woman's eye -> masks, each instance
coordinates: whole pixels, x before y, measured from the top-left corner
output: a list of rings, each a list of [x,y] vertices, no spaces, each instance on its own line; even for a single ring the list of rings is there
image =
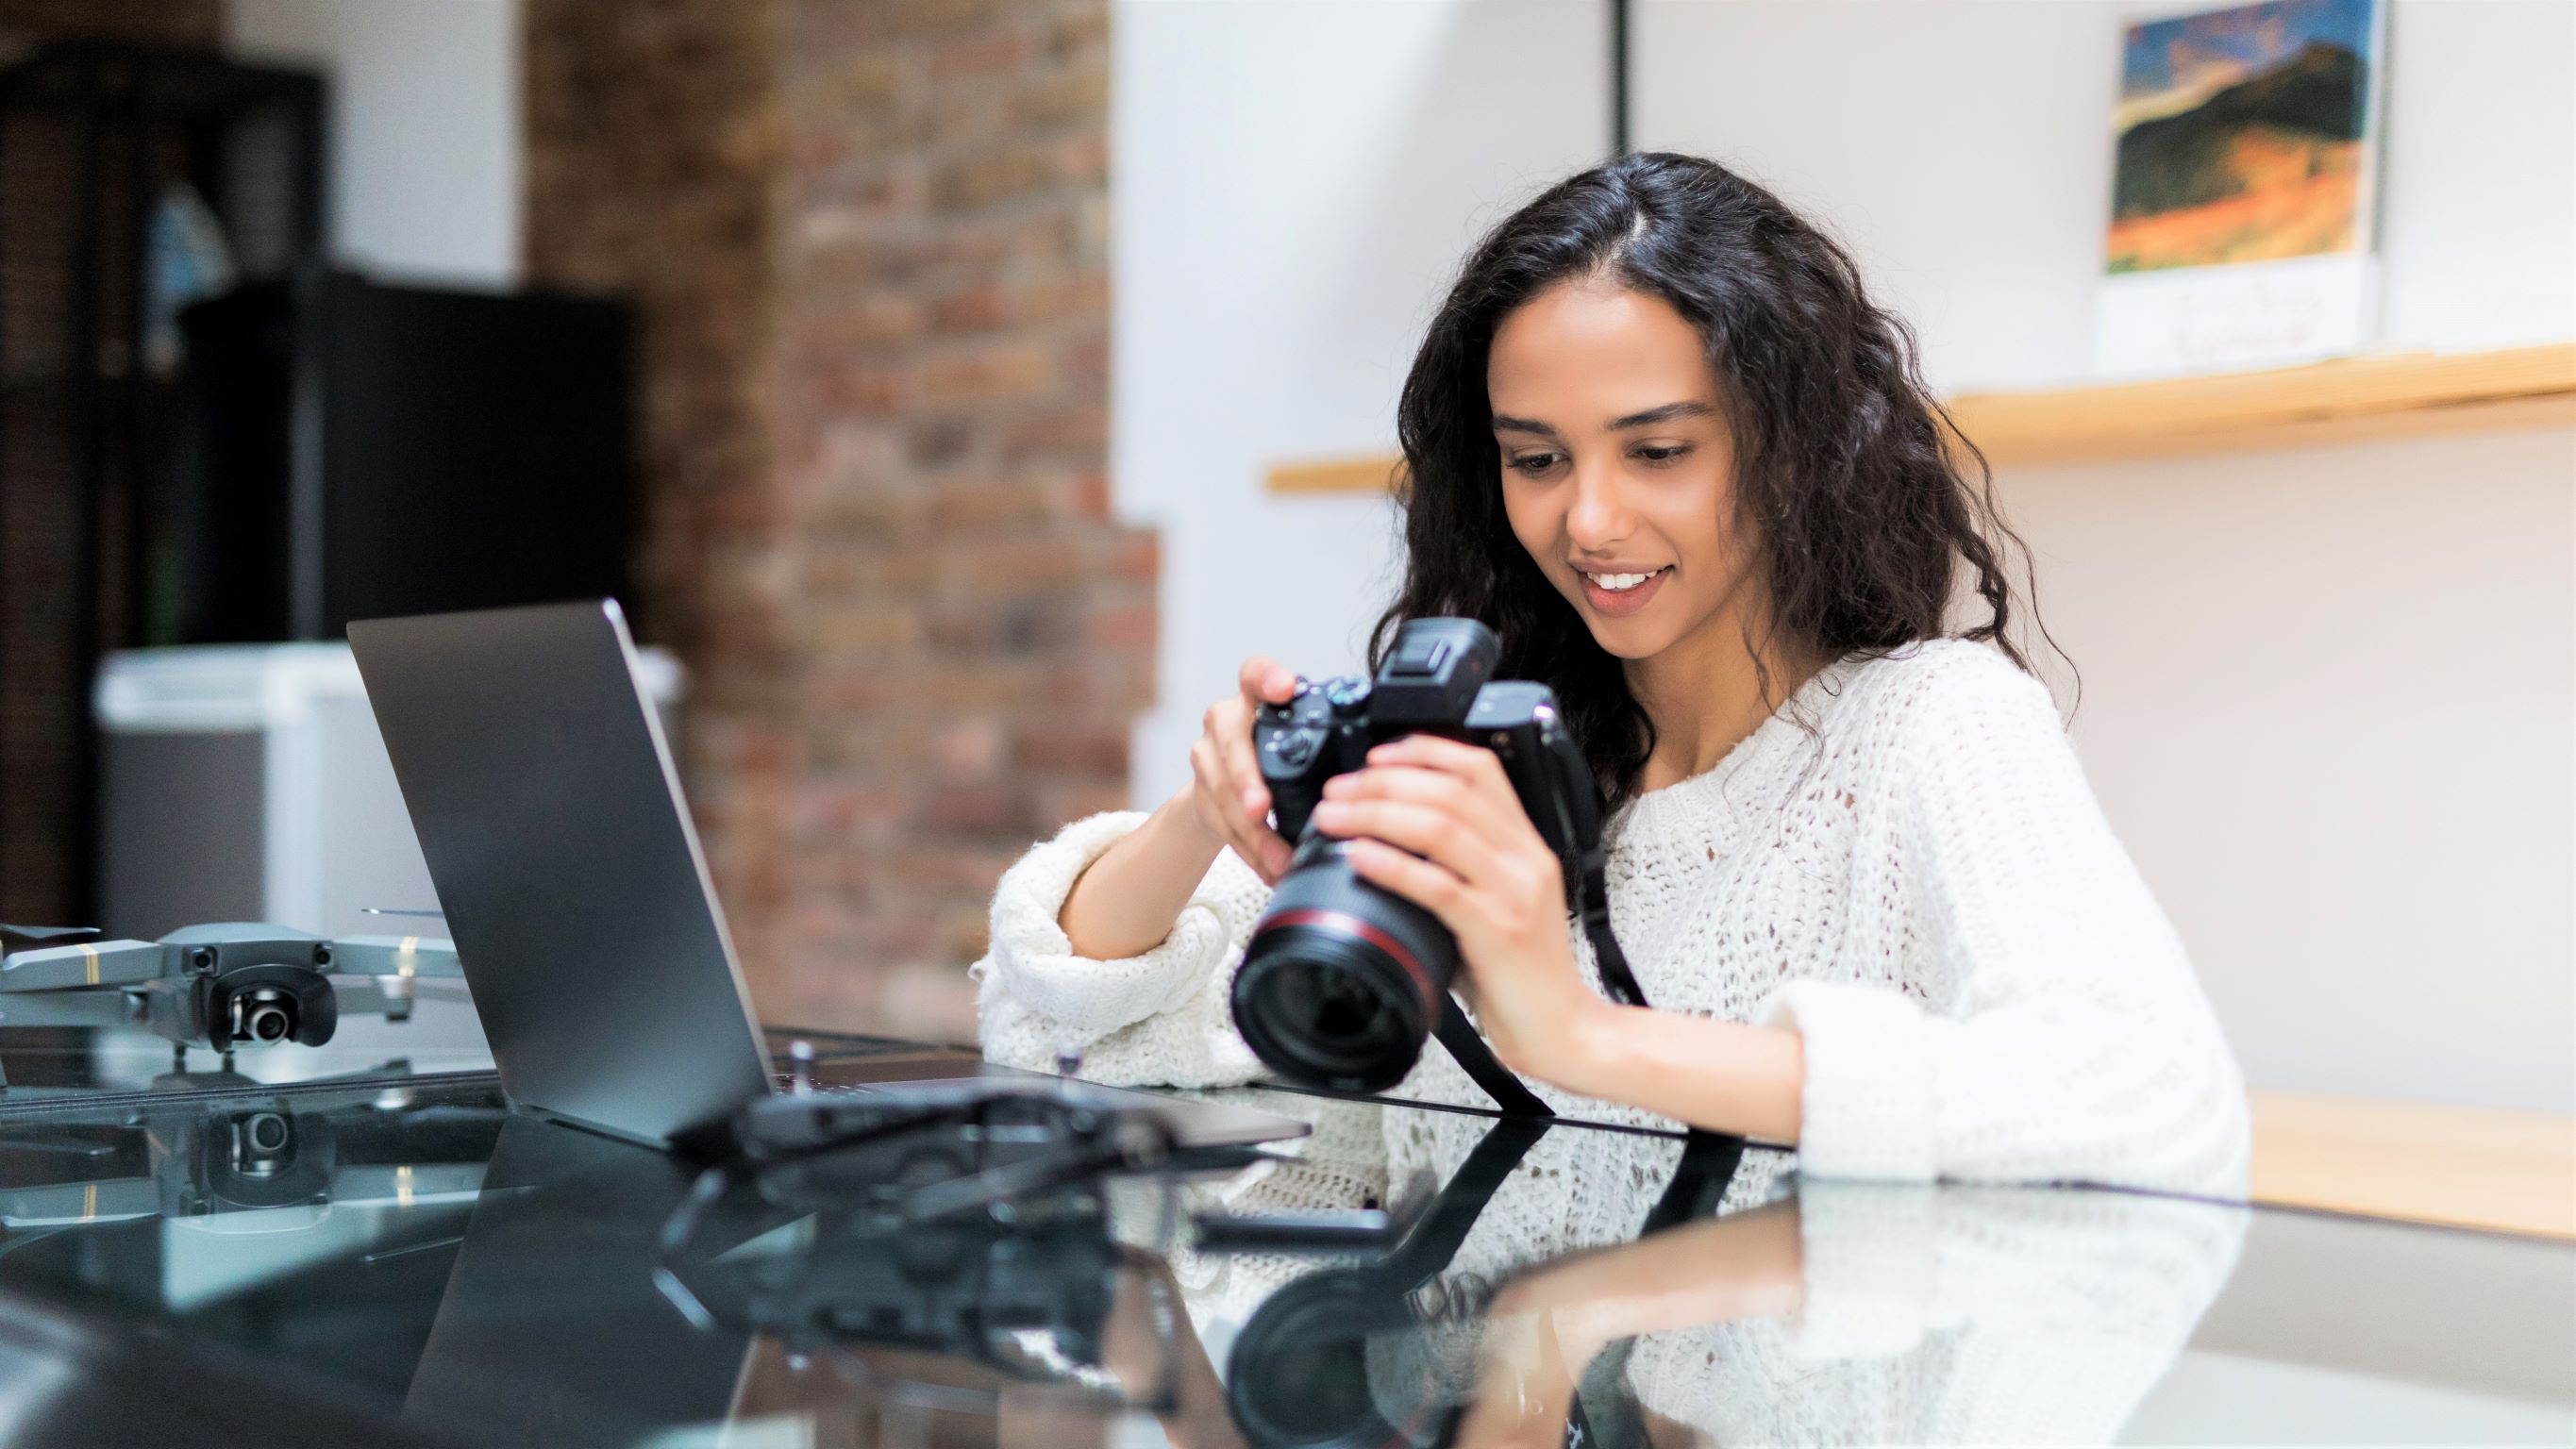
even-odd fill
[[[1561,460],[1561,455],[1543,453],[1519,455],[1511,459],[1507,466],[1528,476],[1537,476],[1550,470]]]
[[[1687,445],[1665,446],[1645,445],[1634,450],[1634,456],[1651,465],[1667,465],[1686,457],[1693,450]]]

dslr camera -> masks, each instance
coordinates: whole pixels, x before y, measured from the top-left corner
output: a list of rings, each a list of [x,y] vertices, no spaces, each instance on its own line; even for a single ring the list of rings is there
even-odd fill
[[[1583,913],[1607,983],[1634,987],[1608,928],[1597,793],[1587,761],[1560,718],[1551,689],[1534,682],[1489,679],[1501,652],[1496,634],[1474,619],[1432,618],[1405,622],[1375,679],[1345,675],[1315,686],[1302,680],[1291,701],[1261,706],[1252,729],[1258,762],[1273,799],[1276,827],[1296,848],[1247,945],[1230,997],[1235,1024],[1261,1061],[1291,1081],[1343,1091],[1379,1092],[1404,1077],[1453,1004],[1447,994],[1460,962],[1455,937],[1428,911],[1357,876],[1343,842],[1311,830],[1309,820],[1327,779],[1362,768],[1370,747],[1404,736],[1428,732],[1490,749],[1498,756],[1524,810],[1565,864],[1568,897]]]

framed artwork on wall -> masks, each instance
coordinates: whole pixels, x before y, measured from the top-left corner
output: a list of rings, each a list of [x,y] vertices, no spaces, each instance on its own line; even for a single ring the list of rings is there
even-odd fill
[[[2368,345],[2376,326],[2375,220],[2384,44],[2384,0],[2267,0],[2263,3],[2142,20],[2125,31],[2112,196],[2098,318],[2097,366],[2106,376],[2141,377],[2286,365],[2350,353]]]

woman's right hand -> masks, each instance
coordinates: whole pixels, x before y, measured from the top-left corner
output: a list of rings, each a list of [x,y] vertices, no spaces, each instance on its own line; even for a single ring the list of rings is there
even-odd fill
[[[1275,883],[1287,868],[1293,849],[1267,822],[1272,799],[1255,757],[1252,730],[1255,714],[1262,703],[1285,703],[1293,697],[1298,679],[1293,671],[1263,656],[1246,658],[1239,672],[1239,693],[1210,705],[1203,718],[1203,733],[1192,749],[1191,814],[1198,826],[1221,845],[1230,847],[1268,883]]]
[[[1109,848],[1077,878],[1057,916],[1075,955],[1114,961],[1143,953],[1165,939],[1216,855],[1229,847],[1267,883],[1276,884],[1293,852],[1265,820],[1272,802],[1255,760],[1252,737],[1253,715],[1264,702],[1285,702],[1294,696],[1296,675],[1267,658],[1252,658],[1242,664],[1237,695],[1218,702],[1206,712],[1202,737],[1193,745],[1193,783],[1164,802],[1143,825]]]

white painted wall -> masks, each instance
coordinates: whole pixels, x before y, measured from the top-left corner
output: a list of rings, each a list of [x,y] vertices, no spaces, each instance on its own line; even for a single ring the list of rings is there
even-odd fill
[[[503,288],[517,283],[522,265],[518,0],[226,0],[226,46],[245,58],[288,61],[320,68],[332,81],[330,230],[335,258],[385,279]]]
[[[1382,501],[1353,497],[1280,499],[1262,491],[1264,470],[1283,459],[1385,452],[1393,433],[1395,395],[1430,311],[1474,236],[1543,184],[1596,159],[1607,149],[1606,31],[1600,6],[1555,0],[1297,0],[1244,5],[1207,0],[1117,0],[1113,12],[1113,470],[1122,512],[1162,527],[1160,705],[1135,731],[1137,798],[1157,802],[1187,782],[1188,748],[1206,704],[1231,690],[1241,655],[1266,651],[1317,677],[1351,667],[1390,582],[1391,513]]]
[[[1874,286],[1919,328],[1930,378],[1946,389],[2067,381],[2090,371],[2092,312],[2110,184],[2120,33],[2132,8],[2107,0],[1636,0],[1635,132],[1638,145],[1711,155],[1761,180],[1852,244]],[[2390,22],[2382,244],[2386,341],[2404,349],[2469,350],[2576,337],[2576,7],[2563,0],[2394,0]]]
[[[2049,623],[2085,673],[2076,736],[2106,808],[2180,927],[2257,1086],[2576,1109],[2576,775],[2569,749],[2576,718],[2576,434],[2565,429],[2346,448],[2004,472],[2003,501],[2034,547]],[[1638,24],[1639,144],[1712,154],[1761,178],[1845,236],[1876,284],[1920,327],[1933,380],[1948,388],[2069,378],[2086,372],[2123,10],[2116,5],[1641,0]],[[2396,347],[2462,350],[2576,337],[2576,8],[2561,0],[2399,0],[2391,14],[2383,246],[2387,342]]]
[[[2576,437],[2563,429],[2121,466],[2018,471],[2002,479],[2007,506],[2035,548],[2049,624],[2085,673],[2075,736],[2106,809],[2181,932],[2257,1086],[2561,1109],[2576,1106],[2576,936],[2571,936],[2571,719],[2576,719],[2576,602],[2568,546],[2576,531]]]
[[[2049,621],[2086,673],[2077,737],[2107,809],[2182,929],[2257,1086],[2576,1109],[2576,767],[2575,435],[2565,431],[2007,474],[2000,486],[2037,553]],[[1249,649],[1273,651],[1313,674],[1345,666],[1385,590],[1391,511],[1376,500],[1269,498],[1258,481],[1271,462],[1386,449],[1397,381],[1447,272],[1482,225],[1604,148],[1601,9],[1593,4],[1456,0],[1371,4],[1118,0],[1114,115],[1116,340],[1113,455],[1123,508],[1164,528],[1162,707],[1136,731],[1138,800],[1179,788],[1197,715]],[[2092,0],[1640,0],[1635,39],[1639,144],[1711,153],[1764,179],[1850,240],[1879,289],[1921,327],[1933,381],[1946,388],[2063,381],[2087,371],[2122,9]],[[2561,0],[2396,0],[2383,221],[2387,333],[2396,345],[2459,350],[2576,337],[2576,9]]]

